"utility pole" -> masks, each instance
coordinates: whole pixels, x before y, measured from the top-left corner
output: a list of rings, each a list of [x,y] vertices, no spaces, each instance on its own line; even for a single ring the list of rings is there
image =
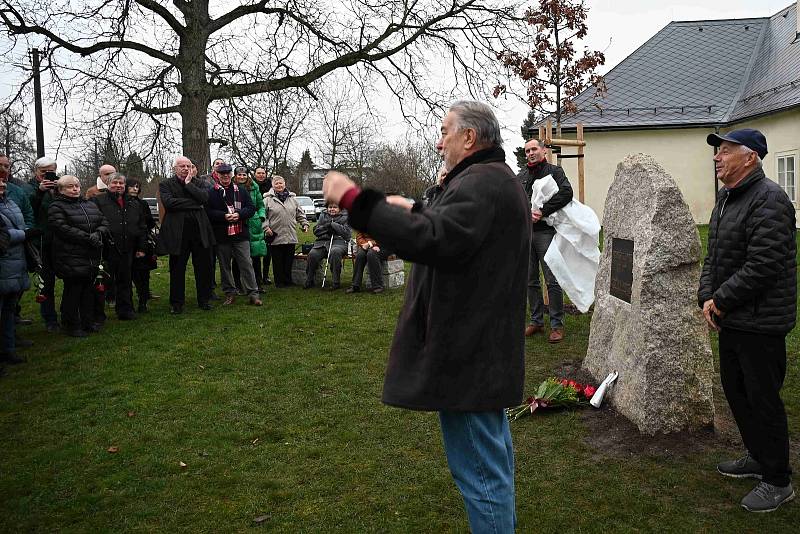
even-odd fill
[[[36,48],[32,48],[30,52],[32,59],[34,90],[35,118],[37,149],[37,159],[45,156],[43,126],[42,105],[42,100],[40,74],[40,51]]]

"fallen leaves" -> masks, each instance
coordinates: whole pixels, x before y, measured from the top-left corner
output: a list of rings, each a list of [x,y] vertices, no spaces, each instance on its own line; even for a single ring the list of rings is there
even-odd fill
[[[179,466],[182,468],[186,468],[187,466],[187,464],[182,461],[179,461]]]
[[[114,445],[107,447],[107,452],[112,453],[118,453],[119,451],[119,447]]]

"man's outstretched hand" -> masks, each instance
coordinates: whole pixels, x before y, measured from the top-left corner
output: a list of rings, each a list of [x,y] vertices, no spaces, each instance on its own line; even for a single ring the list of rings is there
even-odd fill
[[[336,171],[332,171],[327,173],[323,181],[323,193],[325,200],[329,203],[339,204],[342,197],[347,191],[356,185],[347,175]]]

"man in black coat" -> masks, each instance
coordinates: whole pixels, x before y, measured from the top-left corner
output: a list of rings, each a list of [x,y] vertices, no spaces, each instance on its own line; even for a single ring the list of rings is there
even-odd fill
[[[211,264],[211,248],[215,243],[213,232],[204,207],[208,200],[209,190],[200,183],[198,178],[191,176],[191,161],[183,155],[175,159],[174,169],[175,175],[159,184],[160,200],[165,212],[159,235],[158,250],[160,254],[169,254],[170,282],[170,299],[171,313],[176,314],[182,313],[185,300],[185,272],[189,256],[191,253],[194,270],[198,306],[206,311],[211,309],[209,302],[211,290],[212,269]]]
[[[143,257],[148,230],[141,201],[125,194],[126,188],[126,176],[115,172],[110,177],[106,190],[92,197],[108,223],[110,238],[106,240],[105,253],[105,261],[114,289],[116,314],[120,320],[130,320],[135,318],[132,296],[132,268],[134,257]],[[101,295],[96,304],[95,320],[105,320],[104,303]]]
[[[220,264],[221,278],[225,299],[222,305],[230,305],[235,302],[236,288],[232,271],[232,261],[236,262],[240,272],[243,288],[248,294],[250,304],[258,306],[262,305],[253,267],[250,257],[249,231],[247,221],[254,215],[256,210],[249,193],[246,188],[232,182],[232,169],[229,164],[223,163],[216,167],[217,181],[209,190],[209,200],[206,206],[206,210],[214,231],[216,243],[216,257]]]
[[[795,210],[787,195],[778,184],[766,177],[762,169],[762,159],[767,153],[767,139],[756,129],[739,129],[724,135],[710,134],[707,140],[709,144],[719,148],[714,158],[716,177],[724,186],[720,192],[710,220],[708,247],[699,285],[698,303],[710,328],[719,332],[719,350],[721,382],[747,451],[743,458],[718,464],[718,471],[725,476],[762,479],[757,487],[742,499],[741,505],[749,511],[770,512],[794,497],[789,462],[789,444],[787,418],[780,394],[787,367],[785,335],[796,325],[796,231]]]
[[[552,176],[559,190],[540,208],[531,206],[532,235],[529,258],[528,298],[530,309],[530,323],[525,330],[526,337],[544,332],[544,307],[539,272],[539,266],[541,265],[548,292],[548,312],[551,330],[548,339],[549,343],[560,343],[564,336],[563,305],[563,293],[558,282],[544,260],[545,255],[555,235],[555,229],[542,220],[567,205],[573,198],[572,188],[562,168],[547,162],[547,148],[542,140],[531,139],[524,146],[527,162],[526,167],[517,175],[523,185],[530,205],[534,181]]]
[[[442,183],[442,190],[428,206],[412,205],[401,197],[385,197],[375,190],[360,190],[344,174],[332,172],[326,176],[323,187],[326,199],[350,211],[350,225],[371,235],[401,257],[414,262],[391,349],[383,392],[383,403],[414,410],[438,411],[448,463],[465,503],[472,531],[512,533],[515,525],[513,447],[504,408],[521,402],[524,378],[524,336],[527,263],[518,261],[529,252],[530,213],[522,186],[506,164],[498,122],[488,105],[464,100],[453,104],[443,121],[438,148],[449,170]]]

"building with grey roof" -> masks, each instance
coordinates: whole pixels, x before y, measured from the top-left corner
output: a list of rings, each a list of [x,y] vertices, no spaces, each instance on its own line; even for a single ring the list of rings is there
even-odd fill
[[[770,17],[757,18],[671,22],[605,75],[607,91],[599,97],[593,87],[576,97],[577,113],[562,118],[562,130],[566,138],[575,132],[576,123],[583,123],[586,142],[586,203],[602,214],[605,192],[613,179],[616,166],[627,154],[641,152],[651,154],[675,178],[697,222],[708,222],[717,187],[713,169],[713,149],[704,142],[707,134],[745,127],[757,128],[767,136],[769,152],[763,163],[768,177],[779,182],[796,205],[798,200],[797,183],[800,142],[800,22],[798,18],[798,1]],[[563,160],[564,167],[570,177],[576,176],[574,160]]]

